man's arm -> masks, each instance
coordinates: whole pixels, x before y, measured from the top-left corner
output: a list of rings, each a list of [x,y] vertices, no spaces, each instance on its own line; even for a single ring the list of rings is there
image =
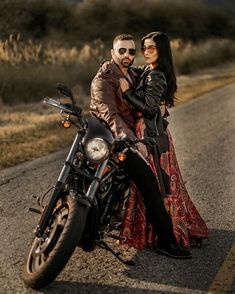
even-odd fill
[[[94,115],[103,120],[109,125],[115,137],[122,137],[127,136],[134,141],[136,138],[135,134],[126,123],[123,119],[122,115],[119,111],[116,98],[117,85],[112,81],[101,76],[94,78],[91,87],[91,97],[90,112]]]

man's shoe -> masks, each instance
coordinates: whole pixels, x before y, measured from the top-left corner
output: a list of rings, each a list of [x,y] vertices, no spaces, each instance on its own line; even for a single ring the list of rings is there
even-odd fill
[[[170,244],[169,246],[160,247],[160,246],[156,248],[156,253],[163,255],[165,255],[172,258],[181,259],[188,259],[192,258],[192,255],[190,251],[185,248],[184,248],[179,245]]]

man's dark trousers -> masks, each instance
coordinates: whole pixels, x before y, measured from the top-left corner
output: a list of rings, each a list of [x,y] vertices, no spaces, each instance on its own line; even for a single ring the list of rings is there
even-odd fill
[[[177,242],[173,232],[173,226],[170,217],[165,208],[164,202],[160,192],[158,183],[157,179],[149,165],[136,153],[132,151],[129,151],[125,154],[127,155],[126,162],[126,167],[129,174],[131,178],[141,193],[147,212],[150,221],[158,238],[158,244],[163,247],[167,247],[170,244],[177,244]]]

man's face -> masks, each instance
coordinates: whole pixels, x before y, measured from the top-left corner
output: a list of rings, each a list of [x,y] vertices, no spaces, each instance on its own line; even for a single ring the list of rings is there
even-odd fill
[[[120,67],[127,68],[133,64],[135,56],[136,49],[135,48],[135,44],[133,40],[118,40],[114,45],[113,47],[115,48],[111,49],[111,53],[112,57],[116,64],[118,64]]]

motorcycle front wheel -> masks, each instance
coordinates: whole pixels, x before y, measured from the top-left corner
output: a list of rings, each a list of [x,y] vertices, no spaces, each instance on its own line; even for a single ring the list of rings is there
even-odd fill
[[[83,234],[88,211],[86,207],[79,204],[77,200],[70,196],[66,195],[59,199],[53,212],[52,218],[46,229],[43,237],[35,237],[29,251],[26,256],[23,268],[23,279],[26,285],[27,286],[34,289],[39,289],[47,285],[53,281],[62,270],[71,256]]]

